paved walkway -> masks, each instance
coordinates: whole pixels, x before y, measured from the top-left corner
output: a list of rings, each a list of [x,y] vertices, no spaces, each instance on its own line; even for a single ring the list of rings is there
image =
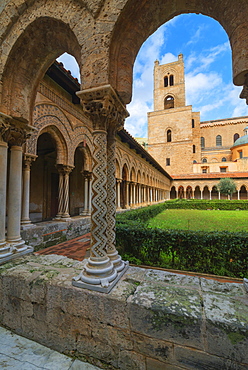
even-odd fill
[[[78,360],[73,359],[56,351],[54,351],[42,345],[30,340],[12,333],[4,328],[0,327],[0,369],[23,370],[36,370],[40,369],[49,370],[101,370],[100,368]]]
[[[53,246],[44,249],[34,253],[36,254],[40,254],[45,255],[54,254],[66,256],[66,257],[81,261],[86,257],[89,257],[90,241],[90,233],[88,233],[84,235]]]

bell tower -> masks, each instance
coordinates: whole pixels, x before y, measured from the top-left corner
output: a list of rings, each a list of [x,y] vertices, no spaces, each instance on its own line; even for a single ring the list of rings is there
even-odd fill
[[[154,111],[181,107],[185,107],[185,87],[184,70],[184,66],[183,55],[179,53],[178,57],[178,61],[162,65],[156,60],[154,64]]]
[[[192,106],[186,106],[185,89],[184,66],[183,55],[179,53],[177,62],[160,65],[159,61],[155,61],[154,68],[154,111],[148,114],[148,151],[162,166],[169,174],[173,175],[189,173],[193,172],[193,163],[199,162],[201,157],[200,140],[200,114],[197,112],[192,112]]]

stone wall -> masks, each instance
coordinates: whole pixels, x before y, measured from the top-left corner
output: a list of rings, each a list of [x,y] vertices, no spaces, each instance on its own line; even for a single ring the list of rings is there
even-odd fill
[[[248,366],[248,309],[248,297],[240,283],[221,282],[200,277],[175,274],[169,272],[131,267],[108,295],[73,287],[71,283],[73,277],[79,273],[85,262],[74,261],[61,256],[29,256],[0,267],[0,323],[17,333],[39,342],[58,351],[69,354],[77,358],[84,358],[104,368],[138,370],[223,369],[245,370]]]
[[[76,217],[68,221],[63,222],[57,221],[51,221],[34,224],[32,226],[21,231],[21,235],[26,244],[32,246],[35,251],[55,245],[60,243],[77,237],[85,234],[90,231],[90,217]]]

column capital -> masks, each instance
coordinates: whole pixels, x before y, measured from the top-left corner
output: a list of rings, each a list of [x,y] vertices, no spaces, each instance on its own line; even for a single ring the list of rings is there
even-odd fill
[[[30,168],[31,165],[33,161],[35,161],[38,156],[33,154],[28,153],[24,153],[23,158],[23,164],[24,168]]]
[[[37,129],[27,124],[27,121],[20,120],[3,114],[4,113],[0,113],[0,119],[2,130],[1,134],[4,141],[8,142],[10,146],[22,146],[30,136],[31,136],[32,132],[36,131]]]
[[[81,172],[84,178],[91,179],[92,177],[92,172],[85,170],[81,171]]]
[[[80,91],[76,93],[81,100],[83,108],[85,113],[92,121],[94,130],[105,130],[103,131],[113,130],[113,132],[121,130],[123,127],[125,118],[129,116],[128,112],[115,91],[110,85],[106,85],[97,87]]]
[[[57,164],[56,167],[59,173],[66,174],[72,173],[71,172],[74,168],[74,166],[67,165],[61,164]]]

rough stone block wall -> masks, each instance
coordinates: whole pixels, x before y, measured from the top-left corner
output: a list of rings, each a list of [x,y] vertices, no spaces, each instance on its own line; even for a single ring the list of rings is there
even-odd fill
[[[26,244],[32,246],[35,252],[36,251],[52,246],[77,237],[82,235],[90,231],[90,217],[77,217],[79,218],[74,218],[69,221],[64,222],[56,221],[52,221],[35,224],[31,227],[21,231],[21,235]]]
[[[84,262],[74,261],[61,256],[29,256],[0,267],[0,323],[18,333],[59,351],[80,358],[84,358],[104,368],[137,370],[224,369],[246,370],[248,366],[248,354],[247,350],[248,340],[248,297],[240,283],[223,283],[198,277],[174,274],[164,271],[131,267],[109,294],[90,291],[73,287],[71,283],[73,276],[77,275],[84,266]]]

